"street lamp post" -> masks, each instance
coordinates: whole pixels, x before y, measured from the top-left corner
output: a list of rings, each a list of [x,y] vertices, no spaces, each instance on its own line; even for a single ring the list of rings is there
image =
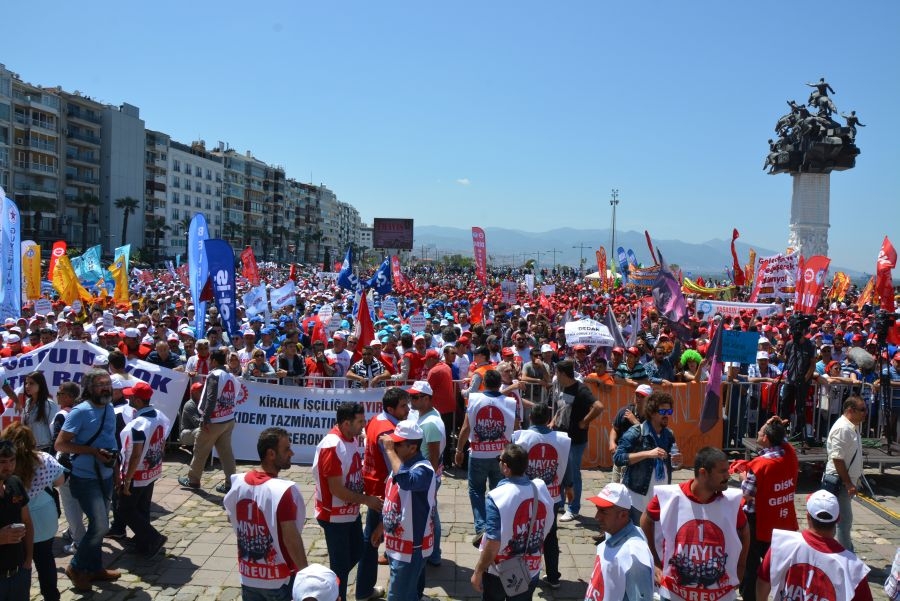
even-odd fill
[[[612,235],[610,251],[610,256],[615,257],[616,255],[615,239],[616,233],[616,208],[619,203],[619,193],[618,189],[612,189],[610,204],[612,207],[612,226],[611,231]]]

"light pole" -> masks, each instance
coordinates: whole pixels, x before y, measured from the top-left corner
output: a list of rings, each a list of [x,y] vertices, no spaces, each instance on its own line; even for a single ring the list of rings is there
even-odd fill
[[[577,244],[579,245],[573,245],[572,248],[576,248],[580,250],[579,272],[582,277],[583,275],[583,264],[584,266],[583,250],[591,248],[590,244],[589,246],[582,243]]]
[[[619,193],[618,189],[612,189],[610,204],[612,207],[612,226],[611,230],[612,234],[610,252],[611,258],[616,256],[615,238],[616,232],[616,208],[619,203],[619,198],[618,200]]]
[[[556,254],[560,254],[564,251],[560,250],[554,248],[545,252],[554,254],[553,255],[553,269],[555,273],[556,271],[557,265],[556,258]]]

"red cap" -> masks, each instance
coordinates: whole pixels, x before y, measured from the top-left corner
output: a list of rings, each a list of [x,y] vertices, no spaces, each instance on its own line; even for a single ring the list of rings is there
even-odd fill
[[[149,401],[153,394],[153,390],[147,382],[142,381],[138,381],[130,387],[123,389],[123,395],[127,397],[134,396],[144,401]]]

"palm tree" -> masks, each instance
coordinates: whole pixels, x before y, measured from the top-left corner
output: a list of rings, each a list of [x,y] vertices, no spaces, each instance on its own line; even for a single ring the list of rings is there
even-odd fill
[[[160,258],[159,248],[160,244],[160,236],[166,231],[171,231],[171,226],[167,224],[165,218],[160,216],[148,216],[145,223],[146,232],[153,236],[154,244],[154,255],[155,259],[154,263],[158,265]]]
[[[39,242],[43,212],[56,211],[57,207],[56,200],[31,196],[25,196],[24,201],[20,207],[23,212],[30,211],[34,213],[31,223],[32,239]]]
[[[124,246],[126,243],[127,227],[128,227],[129,217],[135,213],[140,204],[140,201],[131,197],[125,197],[114,200],[114,206],[123,212],[123,222],[120,246]]]
[[[176,233],[180,233],[180,234],[185,236],[185,251],[186,253],[189,246],[190,230],[190,225],[192,221],[193,217],[191,216],[186,216],[176,223]]]
[[[99,207],[101,203],[100,198],[93,194],[87,193],[83,193],[78,195],[75,199],[70,202],[71,206],[79,209],[80,213],[82,230],[81,233],[81,246],[83,251],[88,248],[88,221],[93,209]]]
[[[321,240],[323,236],[323,232],[317,228],[316,230],[308,231],[303,235],[304,245],[304,263],[312,263],[316,257],[310,258],[310,250],[314,242],[316,246],[316,256],[318,253],[318,244]]]
[[[234,239],[241,239],[243,233],[243,229],[242,225],[231,221],[226,221],[223,227],[223,231],[227,240],[234,246]]]

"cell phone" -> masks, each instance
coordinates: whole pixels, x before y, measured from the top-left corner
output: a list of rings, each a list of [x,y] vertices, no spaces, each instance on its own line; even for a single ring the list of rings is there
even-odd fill
[[[13,523],[9,526],[13,529],[24,529],[26,528],[25,524],[21,523]]]

